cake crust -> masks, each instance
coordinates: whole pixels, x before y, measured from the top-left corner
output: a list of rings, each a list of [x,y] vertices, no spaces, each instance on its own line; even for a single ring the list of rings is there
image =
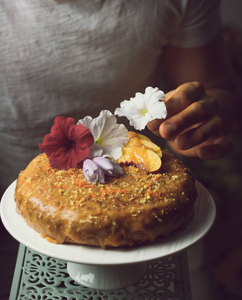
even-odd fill
[[[16,210],[23,218],[27,224],[49,241],[57,243],[71,243],[98,246],[103,248],[112,247],[132,246],[147,241],[152,242],[159,236],[168,237],[170,233],[178,228],[184,228],[194,213],[194,203],[197,197],[194,177],[190,170],[167,150],[162,150],[162,167],[159,173],[155,174],[148,173],[143,169],[136,166],[123,166],[124,175],[119,177],[108,177],[105,184],[92,184],[84,177],[82,169],[71,168],[67,170],[58,170],[51,167],[46,154],[41,154],[31,161],[25,170],[21,172],[18,178],[15,194]]]

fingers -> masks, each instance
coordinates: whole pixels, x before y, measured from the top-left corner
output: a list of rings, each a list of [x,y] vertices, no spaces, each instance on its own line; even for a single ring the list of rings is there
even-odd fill
[[[185,150],[181,150],[177,148],[175,142],[171,140],[169,142],[172,148],[178,153],[184,156],[189,157],[199,157],[200,159],[207,160],[211,160],[220,159],[226,156],[231,153],[234,149],[234,143],[230,139],[225,136],[221,135],[216,135],[218,136],[214,136],[208,140],[207,140],[201,144],[189,149]]]
[[[199,123],[207,120],[216,113],[217,107],[217,101],[213,98],[206,96],[203,100],[196,102],[192,104],[184,110],[161,124],[159,131],[161,136],[167,139],[171,138],[172,136],[177,135],[186,129]]]
[[[157,119],[149,122],[148,126],[150,130],[168,140],[171,146],[176,152],[189,157],[199,157],[202,159],[219,159],[229,154],[234,149],[234,145],[232,141],[223,135],[223,128],[222,119],[217,115],[218,103],[216,99],[206,94],[203,86],[200,83],[195,82],[191,83],[187,83],[180,86],[177,89],[167,93],[164,101],[166,105],[168,114],[166,120],[161,120]]]
[[[197,82],[191,82],[193,83],[189,83],[183,84],[176,89],[176,90],[171,92],[167,94],[164,101],[165,101],[166,106],[168,114],[168,115],[167,119],[177,114],[182,111],[193,103],[199,100],[205,93],[204,87],[199,83]]]
[[[212,143],[207,145],[200,147],[197,152],[197,156],[201,158],[202,159],[211,160],[220,159],[226,156],[231,153],[234,149],[234,143],[228,138],[224,136],[217,136],[219,137],[214,137],[207,142]]]
[[[194,147],[197,145],[199,145],[205,141],[216,135],[220,134],[222,131],[222,119],[215,115],[213,115],[203,123],[197,124],[198,125],[191,128],[193,129],[187,130],[181,134],[176,137],[175,140],[176,145],[179,149],[184,150]]]
[[[163,120],[158,119],[154,119],[156,120],[153,120],[149,122],[148,122],[147,126],[149,130],[153,132],[155,134],[159,136],[160,136],[159,132],[159,128]]]
[[[166,105],[167,111],[167,116],[166,120],[161,120],[157,119],[152,121],[148,123],[148,128],[152,131],[157,131],[159,130],[159,126],[164,122],[182,111],[188,107],[202,97],[205,93],[203,86],[199,83],[198,82],[195,82],[191,83],[187,83],[180,86],[175,90],[171,91],[167,93],[164,101]]]

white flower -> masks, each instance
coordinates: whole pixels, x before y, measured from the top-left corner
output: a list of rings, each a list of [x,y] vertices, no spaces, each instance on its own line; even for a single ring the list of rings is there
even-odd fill
[[[81,124],[85,127],[89,128],[94,138],[94,143],[89,149],[89,157],[92,158],[96,156],[103,156],[103,157],[107,156],[112,158],[115,160],[119,158],[122,154],[122,148],[127,144],[128,140],[128,131],[123,124],[117,124],[116,118],[110,111],[106,110],[102,110],[100,114],[97,118],[93,119],[92,117],[88,116],[81,120],[79,120],[77,124]]]
[[[164,100],[165,95],[162,91],[157,88],[147,87],[144,94],[140,93],[136,93],[134,98],[130,98],[130,101],[125,100],[120,103],[120,108],[116,108],[114,114],[120,116],[125,116],[130,121],[130,125],[132,125],[136,130],[140,130],[144,129],[148,122],[157,119],[165,119],[167,115],[167,112],[165,104],[162,100]]]

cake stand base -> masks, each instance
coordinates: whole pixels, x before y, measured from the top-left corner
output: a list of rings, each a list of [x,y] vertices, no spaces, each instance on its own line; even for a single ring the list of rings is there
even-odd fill
[[[124,288],[134,284],[138,282],[145,276],[147,268],[146,264],[117,265],[88,265],[77,263],[67,262],[67,269],[69,274],[73,280],[82,285],[90,288],[102,290],[111,290]]]

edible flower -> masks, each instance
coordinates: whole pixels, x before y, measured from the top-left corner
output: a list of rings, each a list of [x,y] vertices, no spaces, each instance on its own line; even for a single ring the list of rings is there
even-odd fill
[[[105,182],[104,173],[100,166],[90,159],[85,159],[85,161],[83,163],[83,173],[86,179],[90,181],[91,181],[92,184],[94,184],[97,182],[103,183]]]
[[[120,108],[116,108],[114,114],[120,116],[125,116],[129,120],[131,125],[137,130],[143,130],[147,124],[149,122],[155,119],[165,119],[167,115],[167,112],[165,104],[163,101],[166,95],[162,91],[157,88],[147,87],[144,94],[140,93],[136,93],[134,98],[130,98],[130,100],[125,100],[120,103]]]
[[[94,143],[94,139],[90,130],[81,124],[75,126],[75,120],[72,118],[67,118],[63,116],[57,116],[54,121],[54,125],[52,126],[50,134],[45,135],[43,142],[39,144],[39,149],[44,152],[45,152],[49,160],[51,166],[58,169],[62,169],[77,168],[80,162],[87,158],[89,153],[89,149],[92,145]]]
[[[123,171],[121,167],[116,163],[110,160],[103,157],[95,157],[93,158],[93,162],[94,162],[101,167],[105,174],[109,175],[110,176],[114,176],[123,175]]]
[[[110,160],[103,157],[95,157],[92,159],[85,159],[83,163],[83,173],[85,177],[87,180],[91,181],[91,183],[95,184],[96,182],[105,183],[105,174],[111,176],[116,176],[123,175],[123,171],[121,167],[116,163]]]
[[[106,110],[102,110],[100,114],[97,118],[93,119],[91,116],[87,116],[83,119],[79,120],[77,124],[81,124],[86,127],[89,128],[94,138],[94,144],[90,147],[89,158],[92,158],[96,156],[110,157],[115,160],[119,158],[122,154],[122,148],[127,144],[128,140],[128,131],[123,124],[117,124],[116,118],[110,111]]]

